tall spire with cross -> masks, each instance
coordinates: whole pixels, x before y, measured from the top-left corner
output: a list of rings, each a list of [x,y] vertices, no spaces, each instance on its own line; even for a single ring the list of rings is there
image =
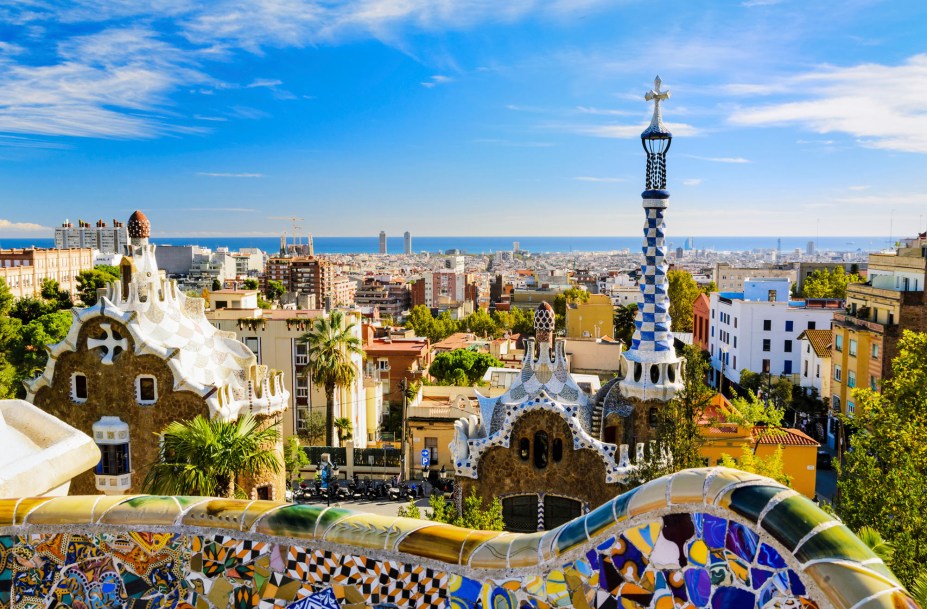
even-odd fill
[[[672,140],[672,135],[662,122],[661,103],[670,98],[669,91],[661,91],[661,81],[658,75],[654,82],[654,88],[645,94],[645,100],[654,102],[654,110],[651,122],[641,135],[642,144],[647,154],[646,189],[642,194],[643,204],[646,215],[644,230],[642,277],[640,284],[643,303],[638,310],[631,347],[624,356],[627,363],[625,376],[621,383],[622,392],[625,396],[645,399],[670,400],[682,386],[681,369],[683,360],[675,355],[670,319],[667,274],[668,267],[665,258],[664,212],[668,206],[669,193],[666,189],[666,155]]]

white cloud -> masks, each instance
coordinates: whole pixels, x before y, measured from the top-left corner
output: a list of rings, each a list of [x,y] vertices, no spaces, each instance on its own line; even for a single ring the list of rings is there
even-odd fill
[[[650,122],[644,122],[634,125],[564,125],[552,127],[576,134],[607,138],[627,139],[640,137],[641,132],[645,130]],[[691,125],[683,123],[674,123],[666,122],[666,126],[675,136],[693,136],[700,133],[699,129]]]
[[[233,178],[261,178],[266,177],[261,173],[243,173],[221,172],[197,172],[196,175],[204,177]]]
[[[863,191],[868,189],[871,187],[868,185],[853,185],[848,187],[849,190],[856,191]]]
[[[26,222],[13,222],[9,220],[0,218],[0,230],[19,232],[42,231],[49,232],[53,230],[50,227],[46,227],[39,224]]]
[[[607,177],[579,176],[573,178],[574,180],[587,182],[606,183],[611,183],[626,182],[627,180],[623,178]]]
[[[272,79],[256,79],[251,83],[247,85],[246,84],[246,88],[251,88],[274,87],[278,86],[282,84],[282,80]]]
[[[859,144],[868,147],[908,152],[927,153],[927,55],[916,55],[899,65],[865,64],[849,67],[824,66],[811,71],[781,80],[768,87],[734,86],[737,93],[755,95],[784,94],[785,100],[757,106],[737,108],[730,116],[731,123],[747,126],[795,125],[818,134],[844,133],[856,138]]]
[[[428,88],[432,88],[438,85],[445,84],[454,81],[451,77],[444,75],[433,75],[429,81],[419,83],[424,87]]]
[[[689,178],[691,179],[686,179],[682,181],[683,185],[688,186],[696,186],[700,185],[703,181],[702,179],[696,178]]]
[[[694,159],[712,162],[734,164],[746,164],[753,162],[748,159],[741,157],[707,157],[692,155],[684,155]]]
[[[613,109],[604,109],[592,107],[581,106],[577,106],[576,110],[583,114],[617,116],[631,116],[637,114],[633,112]]]

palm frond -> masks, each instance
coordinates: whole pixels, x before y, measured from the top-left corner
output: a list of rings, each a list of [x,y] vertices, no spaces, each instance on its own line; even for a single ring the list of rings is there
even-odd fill
[[[922,607],[927,607],[927,570],[922,570],[916,577],[912,585],[907,589],[916,602]]]

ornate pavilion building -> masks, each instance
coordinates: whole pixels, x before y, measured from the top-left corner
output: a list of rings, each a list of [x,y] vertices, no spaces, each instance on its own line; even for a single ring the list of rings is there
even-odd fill
[[[149,243],[150,224],[143,212],[135,211],[127,222],[130,242],[120,267],[121,279],[110,284],[94,306],[73,309],[74,319],[65,340],[48,347],[49,359],[42,375],[27,383],[28,400],[49,413],[90,435],[101,449],[102,459],[95,469],[73,479],[71,494],[139,492],[148,469],[158,456],[158,433],[171,421],[193,419],[197,414],[231,421],[248,412],[258,416],[263,425],[279,425],[280,414],[289,406],[289,395],[280,373],[258,365],[254,354],[231,333],[218,331],[204,317],[204,300],[186,295],[159,271],[155,254],[156,246]],[[237,481],[252,498],[283,499],[283,472]]]
[[[653,438],[657,410],[681,389],[684,360],[674,353],[667,288],[663,215],[668,205],[665,158],[673,137],[663,124],[660,103],[669,98],[669,91],[661,91],[659,76],[645,98],[655,103],[652,121],[641,137],[647,156],[646,190],[642,194],[645,218],[641,291],[644,303],[637,316],[631,349],[623,355],[619,375],[592,397],[582,391],[568,372],[563,341],[553,339],[554,314],[549,304],[542,304],[535,313],[536,340],[529,341],[521,373],[505,394],[497,398],[479,397],[480,414],[457,420],[454,440],[450,446],[461,496],[467,496],[473,488],[485,501],[500,497],[507,530],[519,531],[551,529],[617,496],[643,456],[645,442]],[[629,446],[636,446],[634,463],[629,458]]]

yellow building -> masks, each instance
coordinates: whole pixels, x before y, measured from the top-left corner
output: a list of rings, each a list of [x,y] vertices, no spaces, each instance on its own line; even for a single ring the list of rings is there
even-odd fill
[[[832,343],[831,414],[828,427],[829,440],[838,452],[846,448],[836,414],[854,416],[856,409],[853,388],[864,387],[879,391],[882,380],[891,373],[891,362],[897,352],[897,344],[904,330],[927,331],[927,307],[925,303],[925,284],[927,278],[927,238],[921,236],[907,241],[893,253],[869,254],[868,283],[848,285],[846,311],[834,315]]]
[[[820,444],[800,430],[789,428],[739,425],[735,423],[706,422],[701,428],[705,441],[700,451],[707,465],[715,465],[721,462],[722,455],[726,454],[736,460],[740,459],[744,444],[750,447],[757,457],[768,458],[774,455],[778,447],[782,447],[783,473],[790,477],[790,487],[813,499],[816,492],[816,467],[817,451]],[[706,413],[707,418],[722,419],[725,412],[730,412],[734,407],[718,393],[713,400]]]
[[[590,294],[587,303],[569,303],[566,308],[566,336],[573,339],[610,337],[614,337],[614,309],[610,298],[603,294]]]

